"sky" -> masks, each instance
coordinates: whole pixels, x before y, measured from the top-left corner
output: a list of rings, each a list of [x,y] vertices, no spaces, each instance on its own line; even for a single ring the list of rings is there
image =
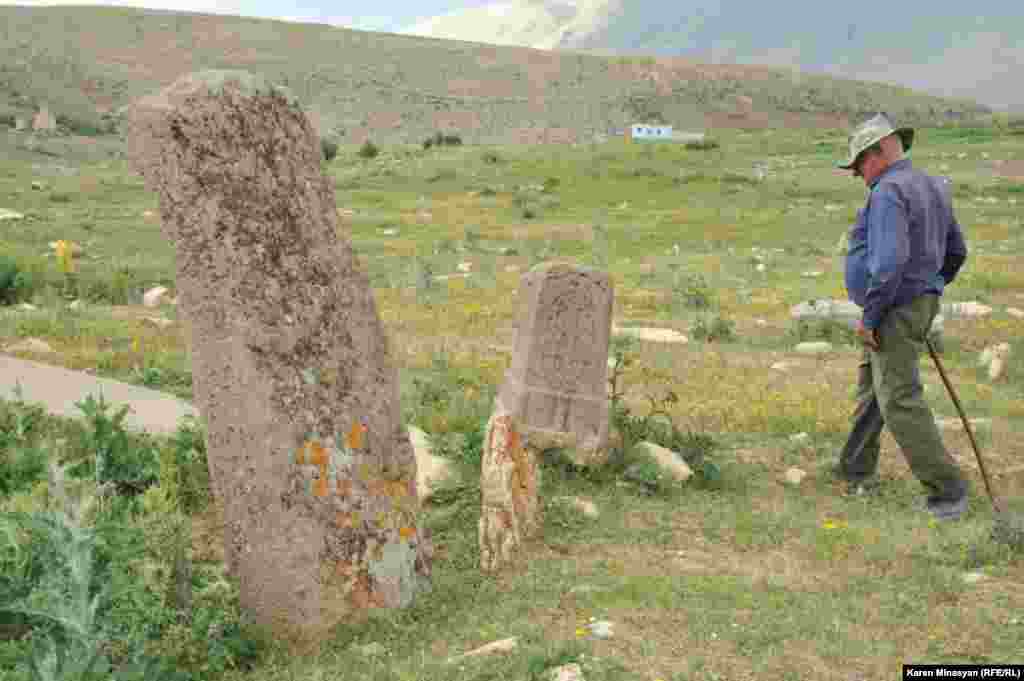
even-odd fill
[[[364,0],[311,0],[290,2],[282,0],[15,0],[0,0],[0,5],[44,6],[65,5],[106,5],[242,16],[305,22],[323,23],[357,29],[379,31],[395,31],[430,17],[468,7],[488,4],[489,0],[387,0],[375,3]],[[380,13],[381,5],[387,5],[387,14]]]

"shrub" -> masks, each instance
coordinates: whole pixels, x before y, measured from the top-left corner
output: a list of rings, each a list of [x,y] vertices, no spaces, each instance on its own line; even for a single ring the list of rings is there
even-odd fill
[[[7,127],[14,128],[16,124],[16,120],[14,114],[0,114],[0,125],[3,125]]]
[[[14,259],[0,255],[0,305],[10,305],[15,303],[25,295],[32,287],[31,275],[21,269],[19,265]]]
[[[370,140],[366,140],[360,148],[357,154],[362,158],[369,159],[376,158],[379,154],[379,148],[375,145]]]
[[[56,121],[59,126],[68,130],[78,135],[93,137],[111,133],[113,130],[113,122],[109,120],[106,124],[98,125],[94,122],[75,118],[59,113],[56,117]]]
[[[680,300],[688,307],[699,309],[706,309],[712,307],[714,300],[714,293],[702,275],[698,274],[688,274],[676,272],[674,276],[672,290],[675,297]]]
[[[691,333],[695,339],[708,342],[728,342],[736,339],[734,321],[720,315],[716,315],[710,322],[705,316],[698,319],[691,330]]]
[[[701,140],[692,140],[685,143],[685,148],[691,150],[705,151],[717,149],[721,146],[718,141],[708,138]]]
[[[487,151],[482,155],[482,159],[484,163],[493,165],[501,162],[502,160],[500,156],[496,152],[492,151]]]
[[[68,193],[60,192],[55,192],[50,195],[49,200],[55,203],[70,203],[73,199],[72,195]]]
[[[330,140],[322,139],[321,142],[321,149],[324,161],[331,162],[337,155],[338,151],[338,144]]]
[[[447,135],[437,131],[434,135],[425,139],[422,144],[424,149],[429,149],[435,146],[458,146],[462,144],[462,140],[460,136],[456,134],[449,134]]]

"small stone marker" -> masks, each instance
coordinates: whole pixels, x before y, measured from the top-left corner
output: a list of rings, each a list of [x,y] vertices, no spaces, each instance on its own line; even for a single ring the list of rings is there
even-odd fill
[[[603,463],[608,456],[609,426],[609,406],[607,394],[607,368],[613,299],[612,284],[608,273],[561,263],[547,263],[536,267],[521,277],[519,300],[520,309],[511,367],[506,373],[498,398],[502,411],[515,418],[527,447],[539,452],[549,446],[567,446],[567,453],[579,465]]]
[[[162,231],[175,244],[181,319],[188,322],[197,407],[206,419],[212,491],[223,502],[225,554],[229,572],[240,580],[240,605],[255,623],[271,627],[277,634],[317,641],[355,609],[404,606],[429,585],[431,542],[418,523],[415,458],[408,433],[401,422],[397,375],[367,275],[360,270],[350,242],[340,237],[333,184],[322,173],[320,143],[310,121],[293,97],[252,74],[235,71],[208,71],[181,77],[169,87],[132,105],[128,140],[131,164],[159,199]]]
[[[533,536],[540,527],[539,484],[537,458],[534,452],[525,447],[514,418],[498,409],[489,421],[484,445],[481,476],[482,509],[479,524],[479,539],[482,571],[494,572],[510,562],[525,540]]]

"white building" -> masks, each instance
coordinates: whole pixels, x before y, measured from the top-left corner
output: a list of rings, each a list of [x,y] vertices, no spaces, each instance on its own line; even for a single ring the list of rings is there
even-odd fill
[[[637,140],[644,141],[651,140],[656,141],[660,140],[669,141],[673,140],[673,129],[671,125],[649,124],[632,124],[627,130],[627,140]]]

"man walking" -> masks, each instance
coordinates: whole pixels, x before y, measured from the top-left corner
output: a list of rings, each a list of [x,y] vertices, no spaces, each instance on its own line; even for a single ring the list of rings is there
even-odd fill
[[[967,510],[968,484],[943,443],[930,408],[924,400],[919,370],[920,356],[945,287],[953,281],[967,256],[962,230],[955,218],[948,189],[941,181],[913,168],[903,153],[911,148],[914,134],[913,128],[896,128],[883,112],[858,126],[849,139],[849,161],[838,166],[862,178],[871,192],[850,233],[845,280],[850,299],[864,309],[856,332],[866,346],[860,367],[857,401],[852,430],[840,456],[837,474],[858,494],[876,484],[881,428],[888,426],[915,476],[922,482],[928,492],[927,507],[938,520],[957,519]]]

